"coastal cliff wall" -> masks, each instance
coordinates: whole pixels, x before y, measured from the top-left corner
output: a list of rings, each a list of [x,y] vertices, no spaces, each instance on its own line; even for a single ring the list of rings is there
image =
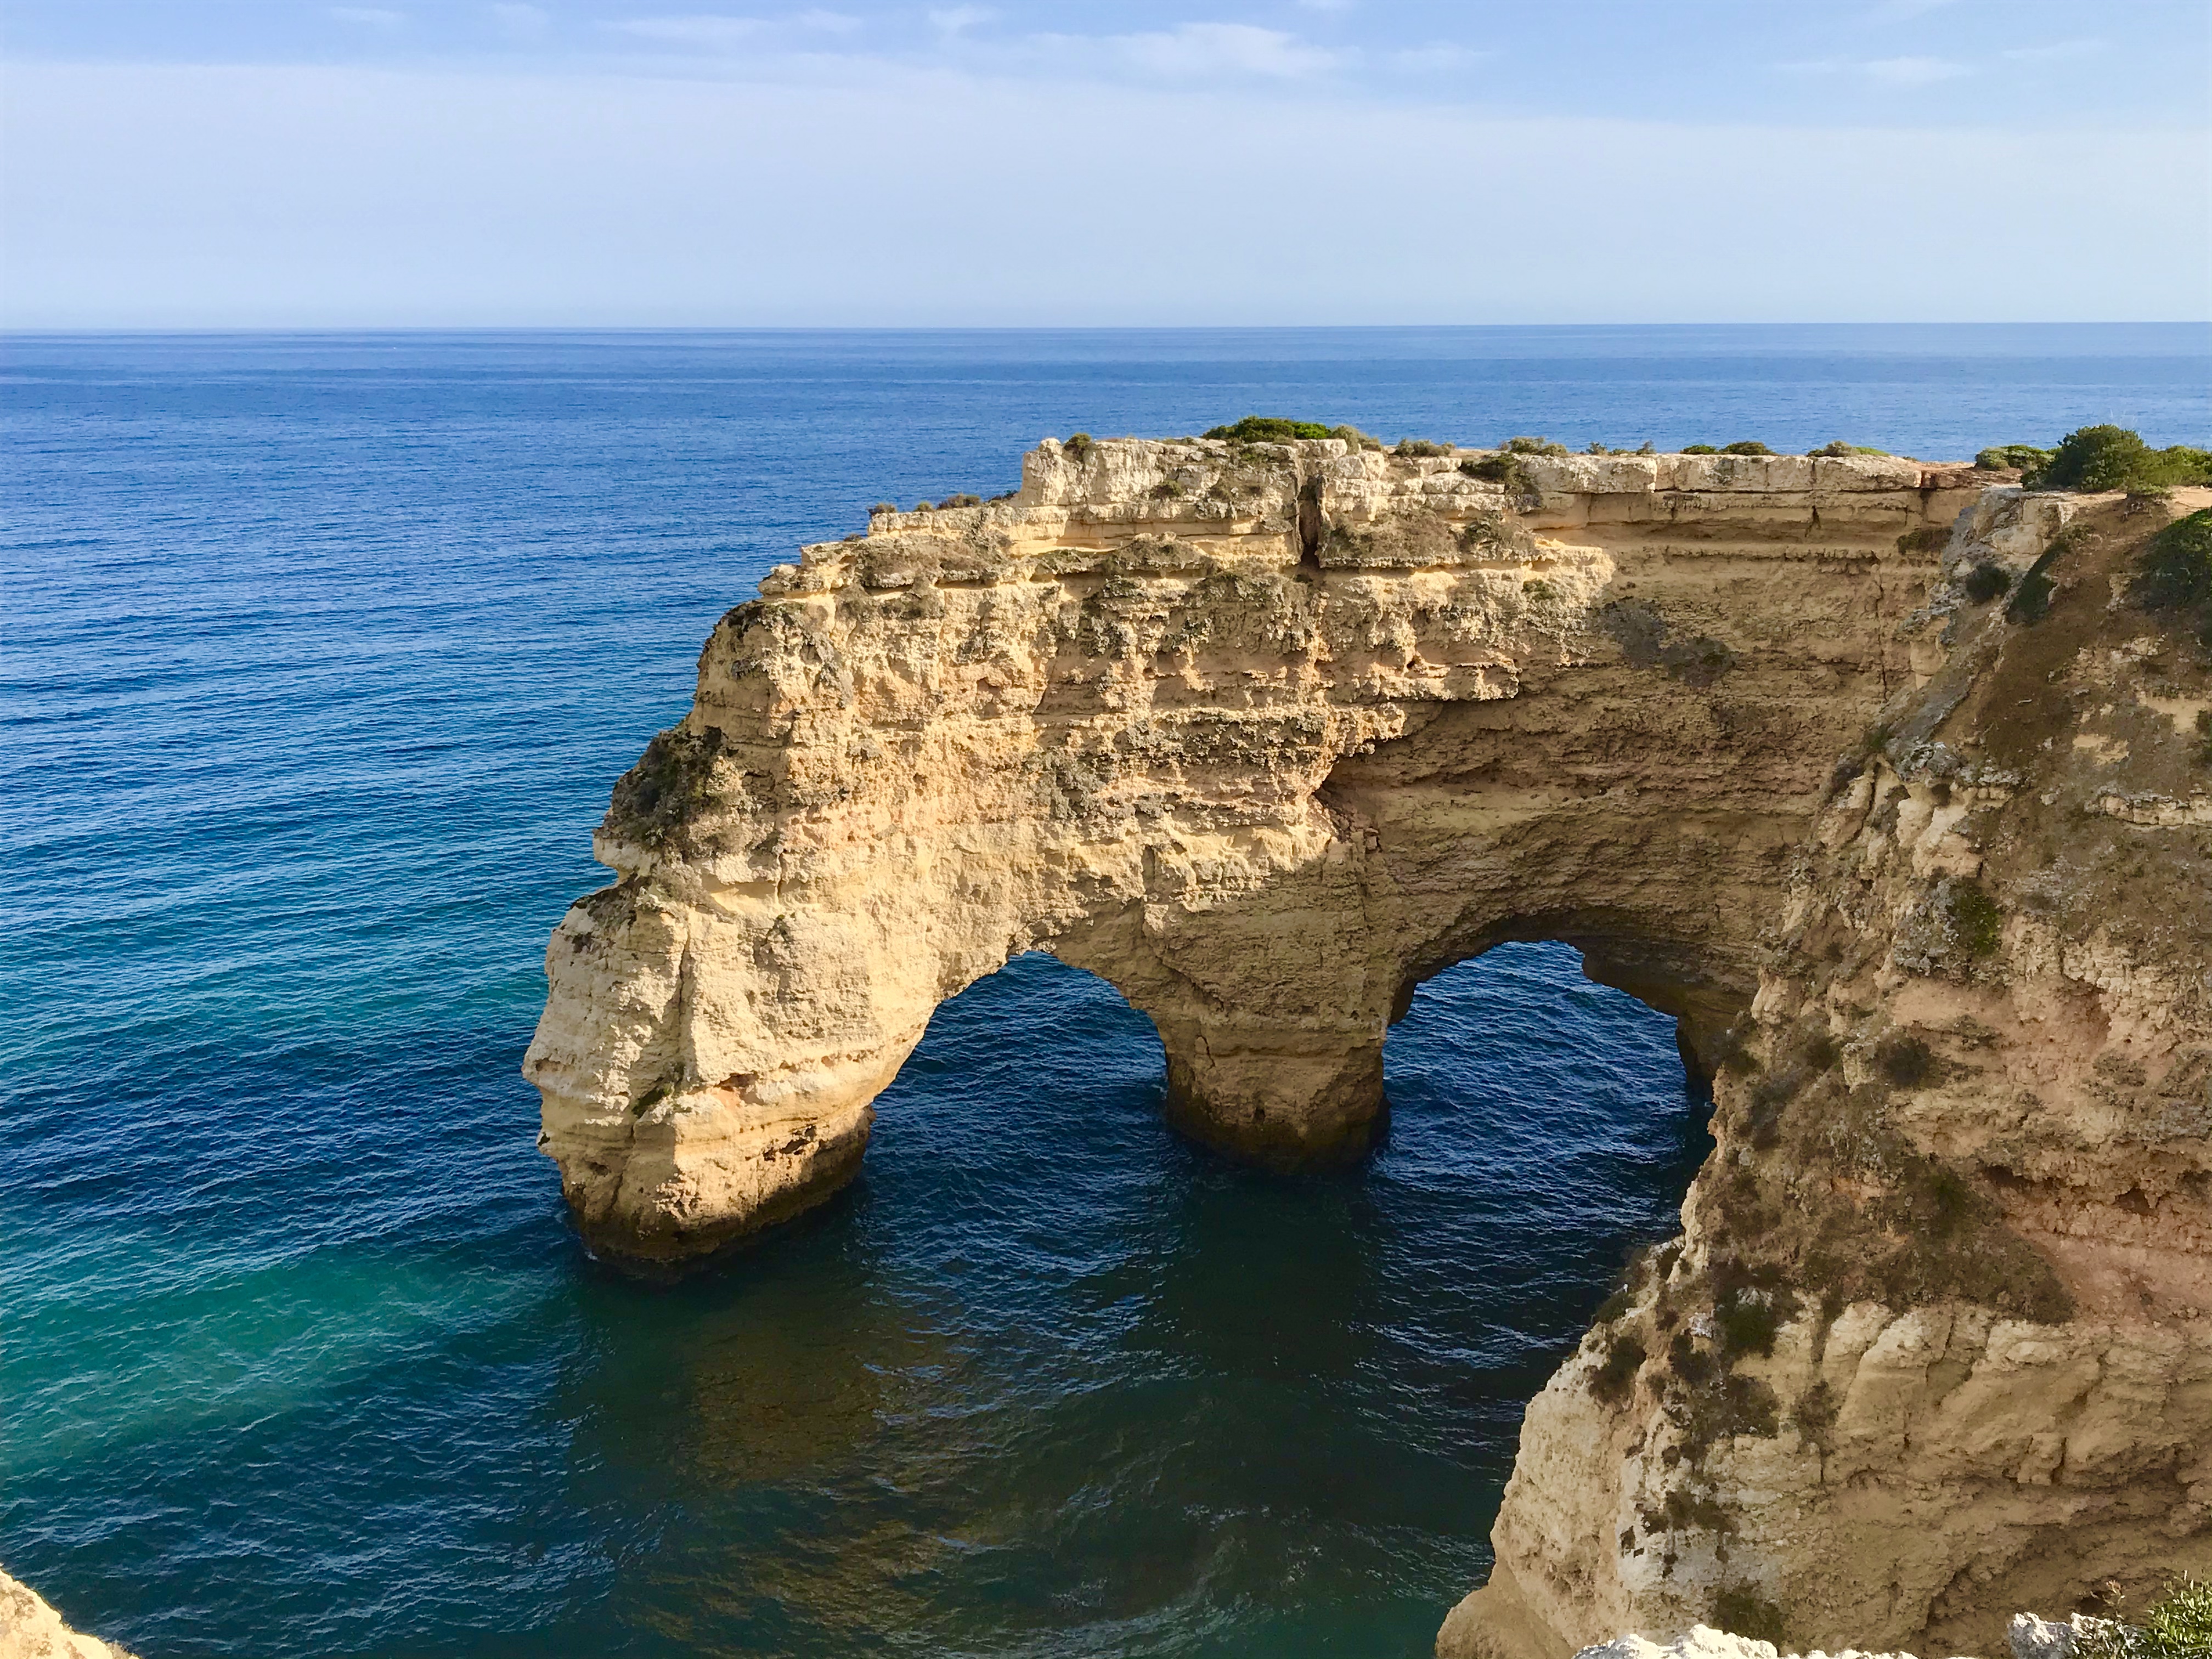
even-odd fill
[[[2062,864],[2087,818],[2027,783],[2045,753],[1971,764],[1944,720],[2010,719],[1976,688],[2003,682],[2027,709],[2110,658],[2021,689],[2000,673],[2006,624],[1959,597],[1970,565],[2024,570],[2064,528],[2065,510],[1971,470],[1876,457],[1388,455],[1340,442],[1121,441],[1037,448],[1008,500],[872,519],[867,535],[807,548],[714,629],[691,710],[620,782],[594,848],[619,879],[573,907],[548,948],[549,1004],[526,1062],[570,1207],[596,1250],[642,1265],[681,1263],[821,1201],[857,1170],[873,1108],[939,1002],[1027,949],[1045,949],[1109,981],[1159,1029],[1177,1126],[1228,1153],[1288,1165],[1358,1157],[1382,1121],[1382,1042],[1422,979],[1510,939],[1571,942],[1592,975],[1678,1017],[1686,1061],[1717,1077],[1717,1151],[1685,1206],[1686,1236],[1650,1262],[1534,1405],[1498,1529],[1498,1572],[1445,1626],[1447,1654],[1556,1655],[1624,1630],[1680,1631],[1730,1599],[1807,1641],[1894,1641],[2033,1600],[2075,1534],[2100,1560],[2179,1561],[2203,1535],[2203,1128],[2191,1116],[2204,935],[2114,936],[2100,899],[2029,902],[2045,865],[1978,875],[1997,813],[2045,814]],[[2094,821],[2152,890],[2161,851],[2124,836],[2190,831],[2197,797],[2121,772]],[[2115,750],[2060,739],[2067,765],[2114,754],[2158,768],[2188,698],[2158,732],[2117,691]],[[2033,638],[2062,638],[2072,599]]]
[[[2194,618],[2131,602],[2138,552],[2172,513],[2212,507],[2212,491],[2191,489],[2170,503],[1993,494],[1956,526],[1930,605],[1907,623],[1929,683],[1894,700],[1869,744],[1838,768],[1778,910],[1752,1016],[1716,1082],[1715,1152],[1691,1188],[1681,1238],[1652,1254],[1531,1408],[1494,1539],[1501,1569],[1446,1624],[1442,1656],[1562,1656],[1612,1626],[1669,1632],[1717,1613],[1783,1640],[1987,1652],[2014,1606],[2070,1606],[2106,1584],[2141,1607],[2175,1573],[2212,1574],[2212,665]]]

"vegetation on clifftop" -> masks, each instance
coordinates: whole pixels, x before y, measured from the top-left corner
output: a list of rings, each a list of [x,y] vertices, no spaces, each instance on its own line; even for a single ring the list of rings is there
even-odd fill
[[[2113,490],[2154,491],[2182,485],[2212,484],[2212,452],[2181,445],[2154,451],[2136,432],[2111,423],[2081,428],[2065,436],[2054,450],[2019,444],[1986,447],[1976,456],[1977,465],[1996,469],[2019,468],[2023,485],[2030,489],[2097,494]]]

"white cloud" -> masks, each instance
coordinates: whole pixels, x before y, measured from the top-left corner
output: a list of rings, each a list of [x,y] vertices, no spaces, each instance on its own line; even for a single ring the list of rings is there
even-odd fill
[[[635,18],[609,26],[621,32],[653,41],[714,50],[727,50],[764,32],[771,26],[763,19],[709,15]]]
[[[357,6],[333,6],[327,9],[329,16],[341,21],[369,27],[391,27],[398,26],[407,21],[406,14],[389,9]]]
[[[1389,52],[1387,61],[1398,69],[1418,72],[1441,72],[1468,67],[1495,56],[1492,51],[1468,47],[1455,43],[1437,41],[1414,47]]]
[[[961,5],[949,8],[932,9],[927,14],[930,21],[939,31],[948,35],[956,35],[995,18],[999,15],[993,9],[975,5]]]
[[[1949,60],[1922,56],[1909,56],[1875,60],[1825,59],[1786,63],[1777,66],[1786,72],[1812,74],[1856,74],[1887,88],[1909,88],[1923,87],[1974,74],[1972,66]]]
[[[1192,22],[1167,30],[1112,36],[1035,35],[1028,42],[1034,48],[1058,59],[1101,59],[1152,76],[1180,80],[1224,75],[1289,81],[1317,75],[1344,61],[1341,55],[1313,46],[1285,32],[1242,23]]]
[[[2106,44],[2103,40],[2085,38],[2070,40],[2039,46],[2021,47],[2005,50],[2002,54],[2005,59],[2028,62],[2046,62],[2061,60],[2089,55],[2106,50]]]
[[[1351,10],[1356,0],[1297,0],[1297,3],[1304,9],[1322,13],[1340,13]]]
[[[823,9],[811,9],[778,19],[709,14],[659,16],[623,21],[606,27],[646,40],[714,52],[729,52],[768,35],[799,30],[849,36],[861,27],[859,18]]]
[[[1957,0],[1881,0],[1870,15],[1872,21],[1906,21],[1955,3]]]
[[[550,21],[549,14],[540,7],[517,0],[506,0],[506,3],[491,4],[489,9],[495,21],[505,33],[527,39],[543,33]]]
[[[1923,56],[1902,56],[1864,62],[1856,66],[1865,75],[1881,85],[1905,88],[1923,87],[1971,75],[1973,71],[1970,66],[1948,60]]]

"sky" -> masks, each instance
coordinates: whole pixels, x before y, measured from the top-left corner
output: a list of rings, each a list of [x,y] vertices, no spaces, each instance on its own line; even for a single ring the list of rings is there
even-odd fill
[[[2204,0],[1249,0],[747,8],[712,0],[7,0],[0,49],[0,321],[6,327],[913,326],[2202,319],[2212,314],[2212,6]]]

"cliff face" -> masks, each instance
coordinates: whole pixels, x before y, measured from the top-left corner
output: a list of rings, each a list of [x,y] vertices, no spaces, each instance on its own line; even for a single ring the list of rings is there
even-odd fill
[[[1443,1654],[1563,1653],[1613,1627],[1675,1631],[1720,1607],[1794,1640],[1987,1651],[2013,1607],[2070,1603],[2108,1579],[2141,1606],[2175,1571],[2212,1570],[2212,752],[2199,721],[2212,707],[2205,653],[2182,623],[2129,602],[2135,553],[2166,513],[2106,497],[2086,502],[1999,493],[1961,520],[1929,608],[1908,624],[1930,682],[1894,704],[1867,748],[1839,767],[1792,873],[1750,1019],[1717,1082],[1716,1152],[1691,1190],[1682,1238],[1654,1255],[1531,1408],[1495,1539],[1502,1568],[1446,1625]]]
[[[550,1003],[526,1063],[577,1223],[602,1253],[647,1264],[682,1261],[820,1201],[857,1169],[872,1108],[942,1000],[1030,948],[1098,972],[1158,1026],[1177,1124],[1225,1152],[1285,1164],[1358,1156],[1381,1121],[1382,1036],[1421,979],[1509,939],[1568,940],[1597,976],[1680,1017],[1686,1058],[1718,1076],[1717,1151],[1686,1206],[1686,1230],[1533,1406],[1497,1538],[1499,1574],[1446,1628],[1449,1651],[1551,1654],[1627,1629],[1684,1629],[1724,1597],[1786,1614],[1793,1638],[1891,1642],[1991,1607],[2052,1601],[2036,1562],[2171,1554],[2203,1536],[2205,1432],[2202,929],[2154,898],[2203,809],[2166,768],[2202,689],[2161,646],[2055,644],[2098,605],[2087,552],[2047,621],[2008,629],[1949,580],[1983,562],[2023,568],[2060,529],[2061,509],[1968,471],[1877,458],[1384,456],[1331,442],[1129,442],[1033,451],[1017,496],[981,507],[877,517],[866,537],[808,548],[714,629],[691,711],[620,783],[594,848],[620,879],[573,908],[549,947]],[[2025,750],[1999,732],[2061,703],[2079,722]]]

